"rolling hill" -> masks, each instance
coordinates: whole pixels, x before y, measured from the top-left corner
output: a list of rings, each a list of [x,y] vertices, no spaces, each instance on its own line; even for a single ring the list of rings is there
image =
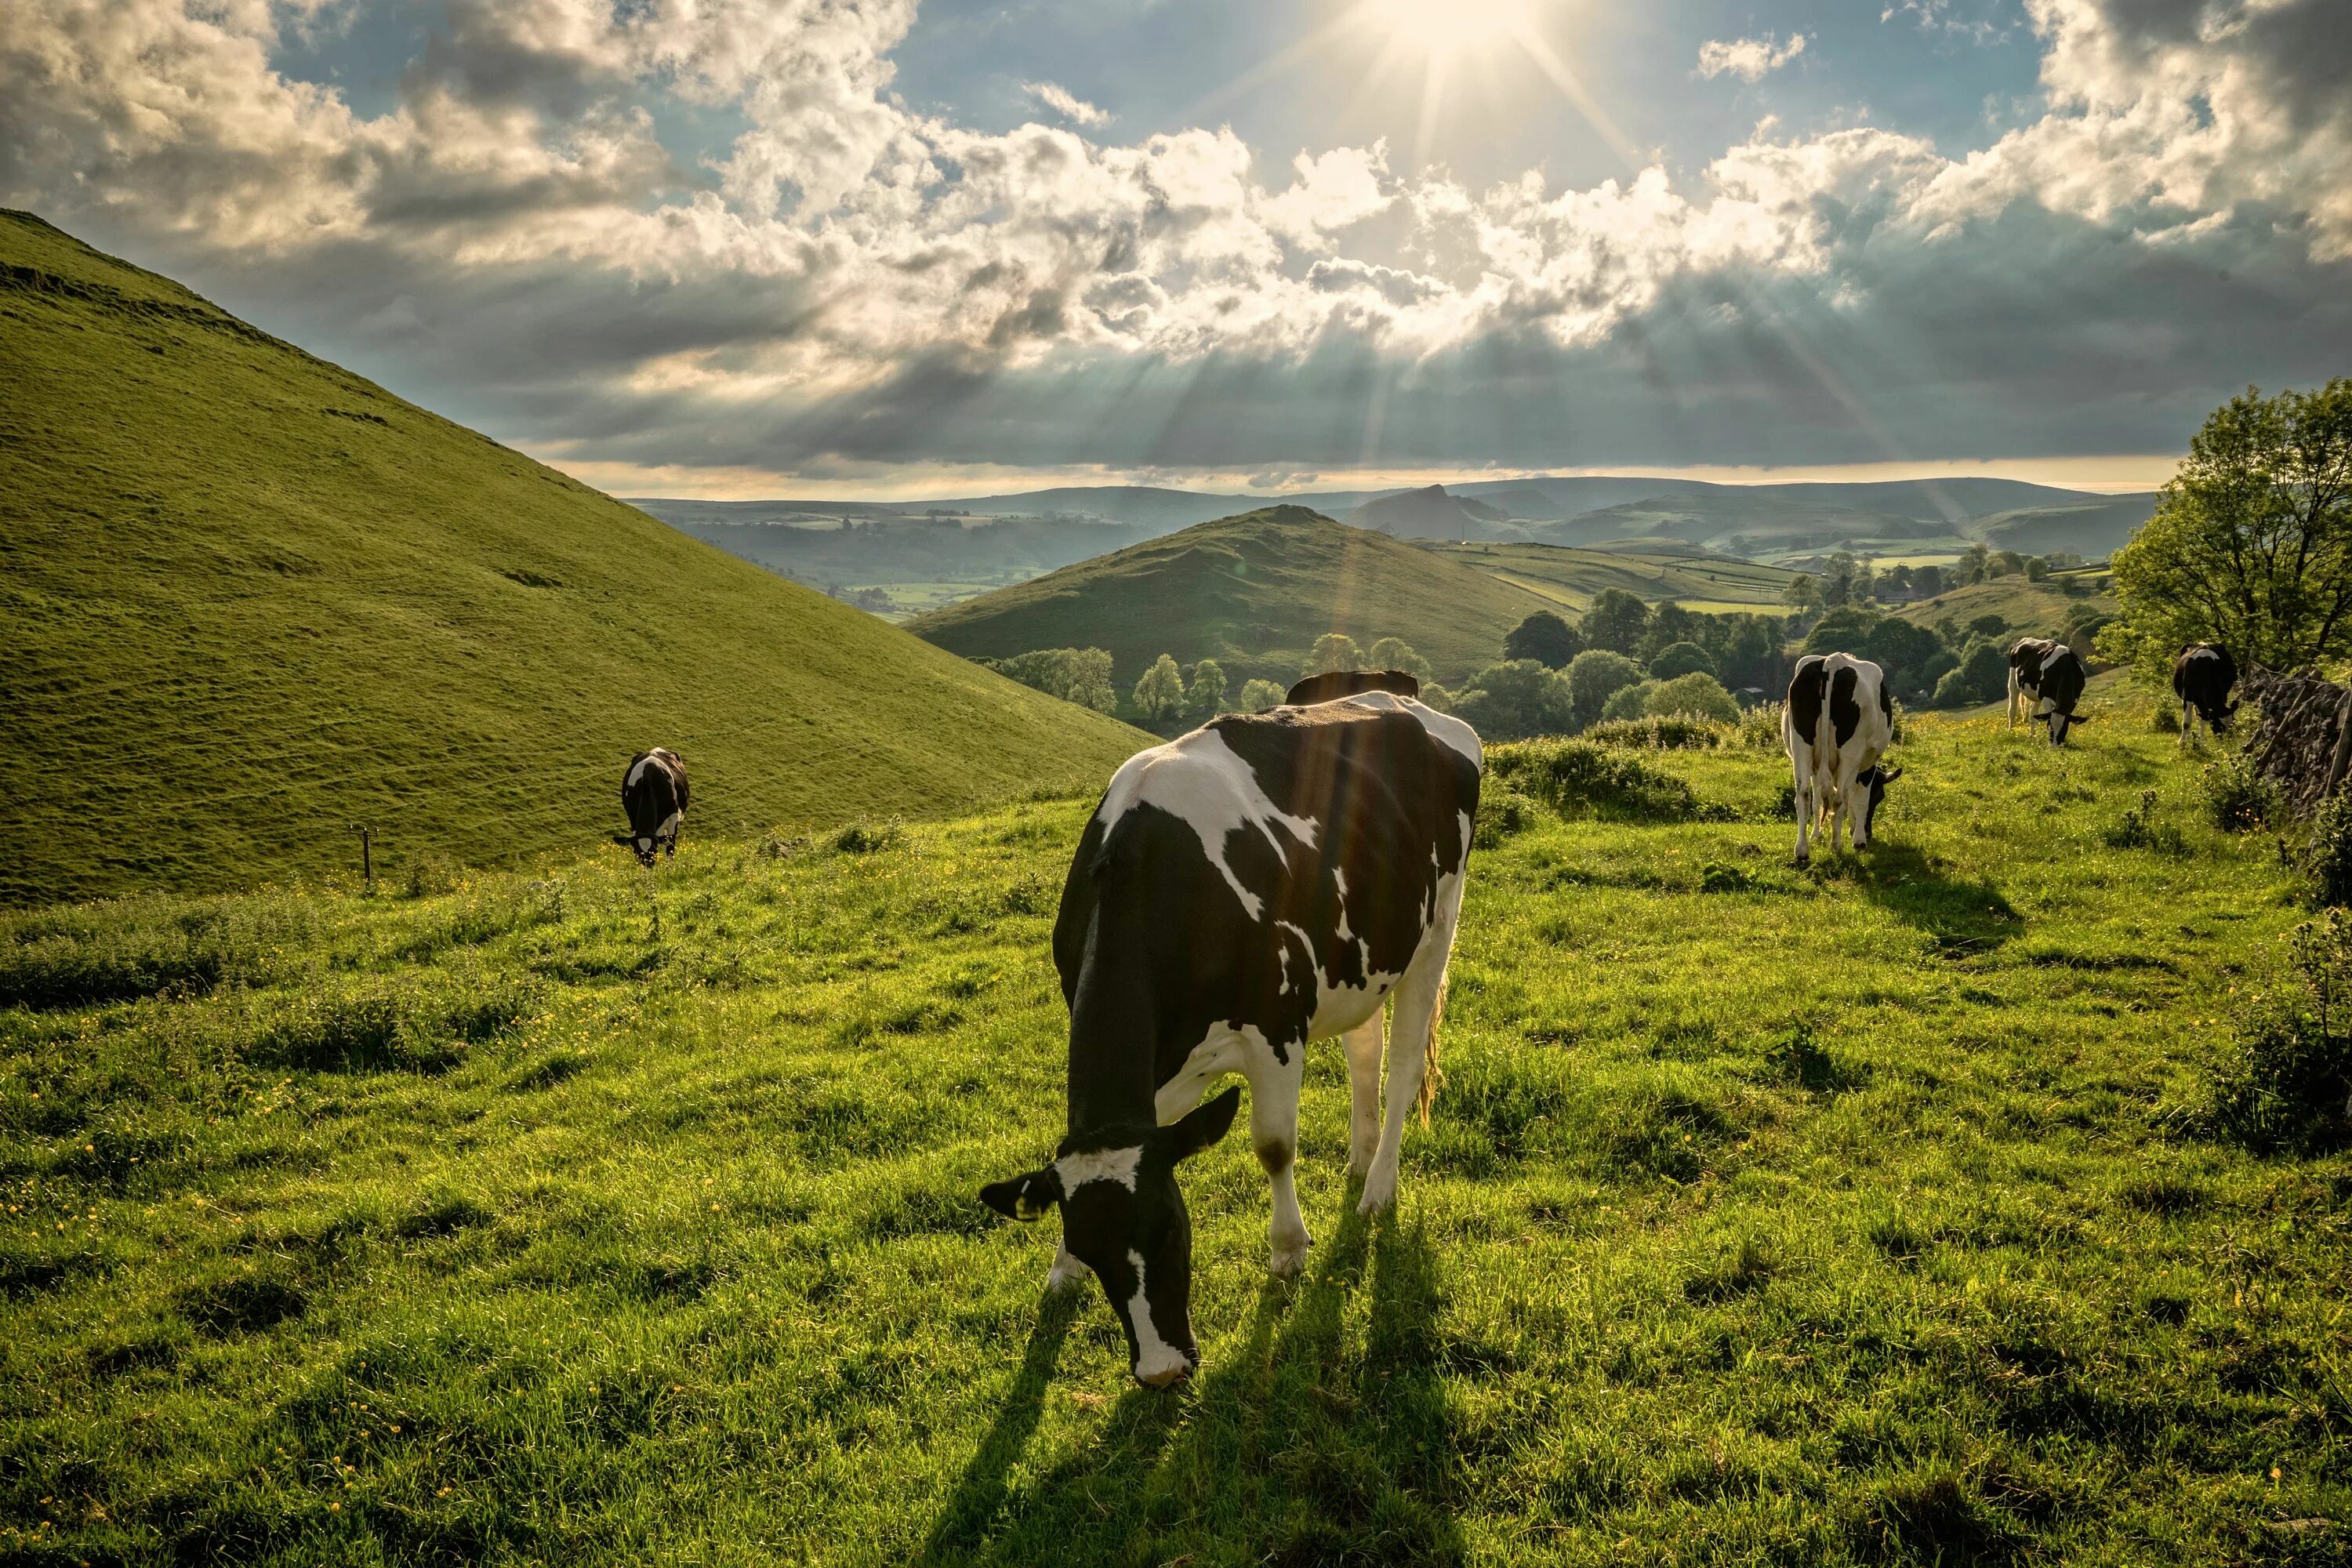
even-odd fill
[[[1473,500],[1449,495],[1442,485],[1432,485],[1370,500],[1349,512],[1343,521],[1349,525],[1407,539],[1477,539],[1489,537],[1507,516],[1503,510]],[[1513,529],[1509,535],[1517,537],[1521,531]]]
[[[2083,502],[2013,509],[1979,519],[1970,530],[1990,548],[2033,554],[2069,550],[2088,559],[2104,559],[2127,542],[2152,515],[2158,498],[2155,492],[2142,492]]]
[[[1496,542],[1492,543],[1431,543],[1423,547],[1432,552],[1551,600],[1556,611],[1570,616],[1581,613],[1603,589],[1619,588],[1652,603],[1671,597],[1696,610],[1783,613],[1779,598],[1793,573],[1726,557],[1699,554],[1666,542],[1652,551],[1580,549],[1542,544]]]
[[[2000,616],[2011,634],[2059,637],[2089,618],[2114,616],[2120,607],[2110,590],[2111,576],[2103,569],[2090,568],[2053,574],[2041,584],[2016,574],[1954,589],[1939,595],[1904,605],[1893,612],[1898,617],[1926,626],[1949,619],[1962,626],[1987,615]]]
[[[1295,678],[1314,638],[1329,630],[1344,631],[1364,644],[1391,634],[1412,643],[1450,684],[1496,658],[1504,635],[1528,614],[1557,605],[1543,595],[1381,533],[1347,526],[1299,507],[1276,506],[1200,525],[919,617],[908,627],[940,647],[971,658],[1004,658],[1040,648],[1098,646],[1114,654],[1116,683],[1126,689],[1163,651],[1186,663],[1214,656],[1232,679]]]
[[[0,741],[15,764],[0,817],[0,900],[17,902],[168,887],[210,889],[352,866],[354,822],[375,826],[381,867],[436,853],[478,864],[597,844],[618,826],[617,776],[630,751],[661,742],[687,756],[696,784],[692,837],[887,814],[937,814],[1043,785],[1097,782],[1140,740],[1134,731],[1002,680],[861,613],[778,579],[253,328],[171,281],[100,254],[28,214],[0,214],[0,628],[10,654]]]

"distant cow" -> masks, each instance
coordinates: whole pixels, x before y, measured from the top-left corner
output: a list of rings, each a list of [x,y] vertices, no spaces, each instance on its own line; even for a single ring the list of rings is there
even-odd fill
[[[1831,854],[1837,853],[1842,830],[1850,823],[1854,848],[1869,846],[1875,810],[1902,770],[1883,768],[1880,760],[1892,740],[1892,708],[1883,670],[1874,663],[1839,652],[1801,658],[1789,687],[1782,723],[1784,744],[1792,764],[1794,802],[1798,822],[1797,866],[1810,864],[1810,836],[1827,816]]]
[[[2071,647],[2056,643],[2042,661],[2035,687],[2038,701],[2032,721],[2048,721],[2050,744],[2063,745],[2070,727],[2088,720],[2075,712],[2089,676],[2083,661]]]
[[[2021,720],[2033,721],[2032,707],[2039,702],[2041,672],[2047,658],[2064,645],[2053,639],[2028,637],[2019,639],[2009,651],[2008,700],[2007,712],[2011,730],[2016,728]]]
[[[687,768],[676,754],[662,747],[634,755],[625,773],[620,795],[632,829],[621,841],[631,845],[643,866],[652,867],[658,848],[674,856],[678,833],[690,799]]]
[[[1360,1209],[1370,1214],[1393,1202],[1405,1115],[1433,1090],[1436,1035],[1483,768],[1482,748],[1469,726],[1393,693],[1373,690],[1350,700],[1229,716],[1133,757],[1118,771],[1085,831],[1069,871],[1054,935],[1054,956],[1069,1011],[1068,1131],[1050,1164],[983,1188],[982,1201],[1012,1218],[1031,1219],[1059,1205],[1064,1237],[1048,1285],[1076,1281],[1081,1264],[1097,1277],[1128,1336],[1133,1376],[1155,1387],[1180,1380],[1199,1360],[1190,1321],[1191,1226],[1174,1167],[1223,1136],[1235,1116],[1238,1087],[1202,1103],[1204,1089],[1233,1071],[1249,1082],[1252,1143],[1272,1184],[1271,1267],[1278,1276],[1298,1271],[1309,1244],[1293,1179],[1305,1048],[1310,1041],[1343,1036],[1352,1092],[1350,1172],[1364,1177]],[[1393,996],[1382,1121],[1382,1002]]]
[[[2176,658],[2172,678],[2173,689],[2182,704],[2179,745],[2187,745],[2193,715],[2202,720],[2210,733],[2225,733],[2239,703],[2230,697],[2239,674],[2233,659],[2225,648],[2207,643],[2191,644]]]
[[[1421,689],[1416,678],[1402,670],[1390,669],[1378,671],[1331,671],[1307,677],[1293,685],[1285,696],[1285,705],[1310,705],[1379,690],[1411,699],[1417,699]]]

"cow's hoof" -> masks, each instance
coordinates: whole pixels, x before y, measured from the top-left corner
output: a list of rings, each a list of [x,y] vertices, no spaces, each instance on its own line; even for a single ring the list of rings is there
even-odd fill
[[[1396,1194],[1396,1178],[1392,1173],[1383,1177],[1376,1177],[1367,1180],[1363,1193],[1358,1205],[1358,1214],[1368,1216],[1374,1215],[1392,1207]]]
[[[1065,1263],[1058,1261],[1049,1271],[1045,1287],[1048,1293],[1058,1293],[1076,1289],[1082,1285],[1087,1271],[1085,1265],[1073,1258]]]
[[[1147,1374],[1139,1373],[1135,1375],[1141,1385],[1157,1390],[1170,1389],[1180,1384],[1188,1376],[1190,1366],[1180,1364],[1165,1370]]]
[[[1799,856],[1793,861],[1794,868],[1801,870],[1809,868],[1811,861],[1810,856]]]
[[[1302,1237],[1293,1246],[1277,1246],[1270,1255],[1269,1272],[1275,1279],[1286,1280],[1294,1279],[1303,1273],[1312,1238]]]

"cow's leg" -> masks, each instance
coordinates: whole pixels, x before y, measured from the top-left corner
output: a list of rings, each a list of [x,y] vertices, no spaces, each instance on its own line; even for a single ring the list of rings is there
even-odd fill
[[[1364,1023],[1341,1037],[1349,1068],[1351,1095],[1349,1174],[1360,1179],[1370,1173],[1381,1131],[1381,1082],[1383,1017],[1382,1010],[1377,1007]]]
[[[2007,700],[2005,709],[2009,729],[2013,731],[2018,725],[2021,709],[2021,691],[2017,668],[2012,664],[2010,668],[2007,683]]]
[[[1304,1041],[1289,1046],[1287,1062],[1278,1061],[1269,1050],[1249,1068],[1251,1128],[1254,1149],[1270,1181],[1272,1199],[1270,1271],[1277,1277],[1293,1277],[1303,1268],[1310,1240],[1294,1190],[1298,1115],[1306,1046]]]
[[[1433,1048],[1460,897],[1457,884],[1453,907],[1441,911],[1442,928],[1433,931],[1396,988],[1390,1027],[1382,1131],[1364,1184],[1358,1211],[1370,1215],[1392,1205],[1396,1194],[1402,1142],[1406,1119],[1417,1110]]]
[[[1810,858],[1810,836],[1816,814],[1816,806],[1807,769],[1801,761],[1792,757],[1792,796],[1797,815],[1798,835],[1795,864],[1800,869],[1808,866]]]
[[[2191,706],[2184,697],[2181,703],[2181,710],[2179,737],[2177,742],[2177,749],[2186,749],[2190,739]]]
[[[1049,1292],[1071,1289],[1082,1284],[1089,1270],[1064,1247],[1057,1249],[1057,1255],[1046,1279],[1046,1288]]]

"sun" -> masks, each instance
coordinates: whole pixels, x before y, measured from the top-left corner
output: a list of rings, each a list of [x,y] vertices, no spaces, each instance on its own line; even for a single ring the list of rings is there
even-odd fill
[[[1370,29],[1383,34],[1394,44],[1418,53],[1440,56],[1457,54],[1507,38],[1524,36],[1532,29],[1536,0],[1364,0],[1357,14]]]

